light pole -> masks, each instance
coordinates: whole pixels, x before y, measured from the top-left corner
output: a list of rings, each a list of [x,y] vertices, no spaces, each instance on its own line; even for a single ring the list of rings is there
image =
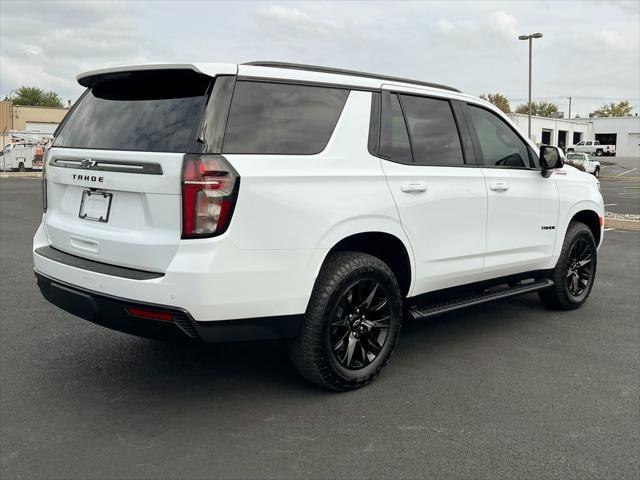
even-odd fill
[[[532,100],[531,96],[532,80],[532,40],[535,38],[542,38],[544,34],[540,33],[535,33],[527,35],[519,35],[519,40],[529,40],[529,75],[528,98],[528,136],[531,140],[531,104]]]
[[[571,116],[571,112],[572,98],[571,96],[570,96],[568,97],[567,97],[569,101],[569,106],[568,117],[570,120]]]

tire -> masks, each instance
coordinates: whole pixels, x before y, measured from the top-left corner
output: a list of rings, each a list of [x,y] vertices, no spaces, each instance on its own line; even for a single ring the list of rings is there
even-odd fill
[[[596,150],[596,156],[601,156],[603,155],[603,151],[601,149],[597,149],[599,150]]]
[[[289,354],[294,366],[303,377],[319,386],[336,391],[345,391],[361,387],[372,381],[381,371],[388,362],[395,348],[401,328],[402,318],[402,296],[396,279],[390,268],[378,258],[362,253],[345,251],[331,254],[325,261],[314,287],[299,333],[288,345]]]
[[[553,286],[539,292],[539,297],[546,307],[557,310],[571,310],[581,307],[587,299],[594,285],[597,263],[597,248],[594,237],[591,231],[585,224],[578,222],[572,222],[567,230],[560,257],[551,275],[551,279],[555,282]],[[581,268],[576,265],[588,260]]]
[[[21,172],[25,172],[26,170],[24,163],[20,162],[18,167],[18,171]]]
[[[596,168],[593,174],[596,178],[599,178],[600,174],[600,169],[598,168]]]

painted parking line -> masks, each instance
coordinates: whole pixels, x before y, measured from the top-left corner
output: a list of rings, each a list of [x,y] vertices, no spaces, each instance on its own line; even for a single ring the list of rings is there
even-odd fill
[[[606,228],[604,229],[605,233],[607,231],[611,231],[616,229],[614,228]]]
[[[604,207],[612,206],[616,206],[619,204],[613,203],[609,204],[604,204]]]
[[[637,166],[636,168],[631,169],[621,173],[615,176],[620,177],[626,175],[626,174],[637,170]]]

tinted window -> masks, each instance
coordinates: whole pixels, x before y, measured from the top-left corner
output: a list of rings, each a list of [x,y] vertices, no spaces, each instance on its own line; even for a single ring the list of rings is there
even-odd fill
[[[431,165],[452,166],[464,164],[460,140],[450,104],[447,100],[443,100],[406,95],[402,95],[401,99],[411,138],[411,144],[415,163],[422,165]]]
[[[261,154],[313,154],[321,152],[328,142],[349,94],[348,90],[315,86],[239,81],[236,85],[230,110],[223,145],[223,152],[228,153]]]
[[[397,162],[406,163],[412,163],[412,157],[410,143],[405,121],[397,95],[393,94],[383,94],[381,135],[380,144],[380,153],[383,157]]]
[[[540,168],[539,161],[539,155],[534,149],[529,146],[528,145],[529,158],[531,162],[531,166],[534,168]]]
[[[187,152],[193,128],[199,117],[210,78],[189,71],[175,72],[145,72],[107,81],[88,90],[62,126],[53,145],[60,147],[65,147],[166,152]]]
[[[479,144],[484,165],[507,167],[529,167],[529,157],[526,143],[500,118],[493,113],[485,109],[469,105],[468,109],[472,126],[475,131]]]

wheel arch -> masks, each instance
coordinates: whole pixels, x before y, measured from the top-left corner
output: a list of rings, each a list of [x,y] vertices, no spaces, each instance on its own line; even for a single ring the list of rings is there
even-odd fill
[[[601,234],[602,226],[600,222],[600,217],[597,212],[591,209],[584,209],[577,212],[573,215],[568,223],[568,225],[574,222],[580,222],[586,225],[591,231],[594,237],[596,242],[596,246],[600,245],[601,238]]]
[[[373,230],[354,233],[337,240],[325,255],[320,268],[331,254],[338,251],[352,251],[369,254],[378,258],[384,262],[390,267],[397,279],[402,295],[406,297],[411,288],[414,275],[413,255],[411,250],[400,237],[390,232]]]

